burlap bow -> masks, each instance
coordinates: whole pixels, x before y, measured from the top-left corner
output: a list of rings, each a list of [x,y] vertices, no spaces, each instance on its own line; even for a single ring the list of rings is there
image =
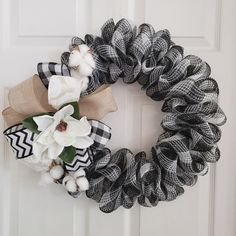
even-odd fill
[[[14,87],[10,89],[8,97],[10,106],[5,109],[2,113],[5,120],[7,126],[12,126],[16,124],[21,123],[24,118],[44,112],[55,111],[53,107],[48,104],[48,97],[46,88],[40,80],[38,75],[34,75],[33,77],[26,80]],[[85,116],[89,119],[94,119],[99,120],[103,118],[107,113],[117,111],[117,106],[114,99],[112,95],[112,90],[110,86],[103,85],[97,89],[94,93],[83,97],[79,100],[79,104],[80,112],[81,116]]]
[[[4,131],[4,133],[14,152],[17,159],[26,159],[32,156],[33,153],[32,146],[35,134],[23,127],[21,123],[26,117],[36,115],[45,112],[55,112],[54,108],[48,104],[48,96],[47,89],[43,84],[38,75],[34,75],[33,77],[26,80],[14,87],[10,89],[8,96],[10,106],[5,109],[2,113],[6,123],[9,128]],[[101,86],[93,93],[87,96],[82,97],[79,101],[80,115],[89,118],[92,129],[90,136],[94,141],[93,145],[87,149],[83,150],[77,149],[74,161],[70,164],[65,163],[65,168],[69,171],[75,171],[81,167],[88,166],[92,161],[93,156],[98,150],[103,149],[111,137],[110,128],[106,125],[98,120],[102,119],[106,114],[118,110],[114,99],[112,95],[112,91],[110,86]]]

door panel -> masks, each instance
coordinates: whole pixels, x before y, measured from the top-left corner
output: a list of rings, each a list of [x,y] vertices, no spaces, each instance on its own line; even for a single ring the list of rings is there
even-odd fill
[[[169,29],[175,42],[185,47],[186,54],[195,54],[208,61],[212,68],[212,76],[218,81],[220,88],[220,103],[228,117],[228,123],[223,129],[223,137],[220,145],[222,158],[217,165],[212,165],[207,176],[200,178],[197,184],[191,188],[186,188],[185,194],[172,202],[164,202],[153,208],[143,208],[136,204],[131,210],[121,208],[111,214],[105,214],[98,210],[98,206],[95,202],[84,197],[73,199],[59,186],[55,185],[44,187],[38,185],[38,174],[14,159],[3,137],[0,136],[1,153],[0,164],[0,183],[1,189],[0,200],[1,206],[0,217],[0,235],[7,236],[75,235],[88,236],[103,235],[136,236],[157,235],[168,236],[172,235],[183,236],[233,236],[236,232],[234,225],[236,218],[236,187],[235,183],[236,175],[234,168],[236,162],[233,148],[236,144],[234,139],[236,113],[232,106],[232,102],[236,99],[235,91],[236,86],[234,75],[235,60],[234,55],[236,51],[235,43],[236,39],[235,16],[236,4],[235,0],[182,0],[178,1],[170,0],[98,0],[40,0],[0,0],[0,59],[1,71],[0,102],[2,110],[7,104],[7,93],[9,88],[36,73],[36,64],[41,61],[52,61],[59,62],[61,53],[66,50],[72,36],[77,35],[83,36],[87,33],[98,33],[101,26],[108,18],[112,17],[117,20],[123,17],[131,19],[137,24],[147,22],[153,25],[156,30],[165,28]],[[149,153],[151,147],[162,131],[160,124],[162,116],[161,109],[161,103],[156,103],[147,98],[138,85],[124,85],[120,80],[113,88],[113,93],[119,108],[118,112],[109,114],[104,118],[104,122],[112,127],[112,140],[108,146],[114,150],[123,147],[129,147],[134,153],[143,150]],[[1,117],[1,132],[6,127]]]

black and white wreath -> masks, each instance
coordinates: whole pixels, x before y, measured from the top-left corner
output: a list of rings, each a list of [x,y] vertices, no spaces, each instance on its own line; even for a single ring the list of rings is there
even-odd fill
[[[208,170],[208,164],[218,161],[220,154],[217,144],[221,136],[220,126],[226,122],[226,118],[218,103],[218,97],[219,91],[217,83],[210,75],[211,71],[209,65],[198,57],[193,55],[184,56],[183,48],[173,43],[168,30],[155,31],[150,24],[142,24],[138,28],[125,19],[121,19],[116,25],[111,18],[103,26],[101,30],[101,36],[86,35],[84,39],[73,37],[68,51],[61,54],[61,63],[39,63],[37,67],[38,73],[38,79],[47,89],[48,106],[52,107],[45,112],[22,117],[22,121],[9,127],[4,133],[18,159],[25,161],[42,173],[42,182],[62,184],[71,196],[78,197],[81,192],[85,192],[87,197],[92,199],[99,203],[99,208],[104,212],[111,212],[122,206],[126,208],[131,208],[137,200],[141,206],[156,206],[159,201],[171,201],[184,192],[184,186],[191,186],[195,184],[199,175],[205,175]],[[114,83],[122,78],[125,84],[139,83],[146,92],[147,96],[156,101],[163,101],[162,110],[165,114],[161,123],[163,132],[151,150],[151,155],[148,159],[145,152],[134,153],[126,148],[122,148],[115,153],[105,147],[111,136],[111,128],[99,120],[89,119],[81,114],[79,101],[96,93],[99,88],[105,85]]]

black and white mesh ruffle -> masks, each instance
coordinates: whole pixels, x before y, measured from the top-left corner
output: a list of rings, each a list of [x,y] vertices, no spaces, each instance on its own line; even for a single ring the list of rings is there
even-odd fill
[[[94,161],[86,170],[90,184],[90,188],[86,193],[88,197],[98,202],[101,210],[105,212],[112,212],[120,206],[131,208],[136,200],[143,206],[156,206],[159,201],[171,201],[184,192],[183,187],[195,184],[199,175],[203,175],[207,173],[209,162],[215,162],[221,157],[217,144],[221,136],[219,127],[225,123],[226,118],[218,103],[219,88],[216,81],[210,77],[210,66],[198,57],[193,55],[184,56],[183,47],[173,44],[168,30],[155,31],[150,24],[142,24],[137,28],[124,19],[120,20],[116,25],[112,19],[106,22],[102,28],[100,36],[86,35],[84,40],[77,37],[72,38],[72,45],[87,44],[92,50],[96,64],[96,68],[92,74],[86,94],[90,93],[103,84],[113,84],[121,77],[125,83],[131,84],[137,81],[146,91],[147,96],[156,101],[164,101],[162,109],[165,115],[161,123],[164,131],[152,148],[151,157],[147,159],[145,153],[141,152],[135,155],[127,149],[122,149],[113,154],[109,149],[103,149],[95,154]],[[69,53],[62,53],[62,63],[67,66]]]

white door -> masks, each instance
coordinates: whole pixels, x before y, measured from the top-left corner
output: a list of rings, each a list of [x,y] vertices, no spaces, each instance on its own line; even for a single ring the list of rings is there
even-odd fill
[[[172,236],[232,236],[236,234],[235,224],[236,220],[236,173],[235,168],[236,164],[235,151],[236,112],[233,102],[236,98],[235,62],[236,44],[236,0],[228,0],[100,0],[0,0],[0,96],[1,110],[5,107],[7,102],[6,95],[9,87],[13,86],[36,73],[36,64],[41,61],[52,61],[59,62],[60,53],[66,50],[72,36],[77,35],[82,36],[86,33],[98,33],[101,26],[108,18],[112,17],[117,20],[123,17],[131,19],[137,24],[145,22],[151,23],[156,29],[169,29],[175,42],[185,47],[185,54],[195,54],[208,61],[212,68],[212,76],[218,81],[220,88],[220,103],[228,117],[228,123],[223,128],[223,136],[220,143],[221,153],[221,158],[217,165],[212,165],[210,172],[207,176],[201,178],[193,188],[186,188],[185,194],[173,202],[161,203],[155,208],[144,208],[137,205],[130,210],[120,209],[110,214],[102,213],[95,202],[84,197],[73,199],[68,195],[64,194],[60,186],[54,185],[47,188],[38,185],[38,175],[27,167],[15,161],[2,135],[1,137],[0,160],[0,236],[108,236],[147,236],[151,235]],[[119,109],[117,113],[110,114],[103,120],[113,127],[113,137],[109,147],[113,149],[127,147],[134,151],[149,150],[155,140],[161,132],[159,125],[162,115],[160,110],[161,105],[150,101],[139,89],[138,85],[129,86],[119,83],[114,86],[114,93]],[[1,117],[1,131],[6,127]]]

